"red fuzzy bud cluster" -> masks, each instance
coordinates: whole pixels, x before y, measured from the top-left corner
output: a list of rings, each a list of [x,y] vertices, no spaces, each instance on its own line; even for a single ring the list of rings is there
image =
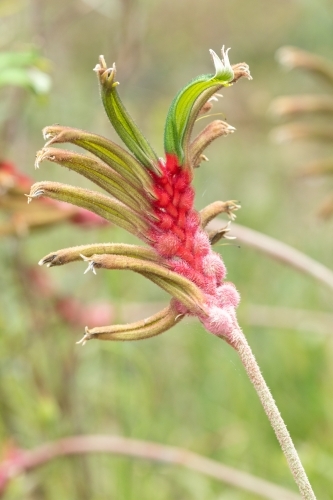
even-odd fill
[[[201,318],[207,329],[212,333],[229,335],[232,331],[235,323],[235,309],[239,302],[239,295],[234,285],[223,281],[226,274],[226,269],[220,255],[213,251],[208,237],[201,227],[199,214],[194,210],[194,191],[190,184],[191,180],[189,171],[179,166],[176,157],[167,154],[165,164],[161,164],[162,176],[153,175],[156,200],[154,204],[154,213],[157,217],[156,229],[151,230],[150,237],[153,242],[153,247],[163,259],[167,259],[167,263],[171,270],[187,278],[194,283],[203,291],[209,311],[209,318]],[[180,314],[189,314],[189,311],[180,303],[176,303]]]

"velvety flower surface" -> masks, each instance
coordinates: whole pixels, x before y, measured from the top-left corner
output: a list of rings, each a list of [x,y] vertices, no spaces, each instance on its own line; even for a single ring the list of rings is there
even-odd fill
[[[143,240],[147,246],[108,243],[74,247],[53,252],[42,259],[39,264],[60,265],[82,259],[88,262],[88,269],[95,272],[96,268],[117,269],[131,269],[145,276],[173,296],[169,306],[150,318],[129,325],[117,325],[87,329],[82,343],[92,338],[115,340],[135,340],[159,334],[171,327],[185,315],[196,315],[209,332],[229,339],[237,325],[235,311],[239,301],[239,295],[234,285],[225,281],[226,270],[220,255],[212,251],[212,244],[227,234],[228,226],[212,234],[206,232],[206,225],[217,215],[225,211],[233,220],[235,210],[240,206],[234,201],[213,203],[198,213],[194,207],[194,190],[191,184],[195,168],[206,158],[203,154],[206,147],[215,139],[233,132],[234,128],[220,120],[212,121],[195,139],[191,139],[192,130],[199,113],[208,112],[220,88],[229,86],[243,76],[251,80],[248,67],[245,62],[231,67],[227,52],[222,47],[222,57],[211,51],[216,74],[198,76],[182,89],[173,100],[167,116],[164,136],[165,158],[159,158],[127,112],[118,94],[115,65],[108,69],[102,56],[95,69],[99,80],[102,100],[107,114],[114,128],[131,153],[106,138],[80,130],[56,125],[44,128],[44,136],[48,141],[44,149],[37,153],[36,167],[45,159],[76,171],[103,188],[108,195],[59,183],[46,181],[37,183],[31,188],[29,200],[43,196],[70,203],[89,210],[122,227]],[[65,142],[80,146],[96,156],[87,156],[53,147]]]

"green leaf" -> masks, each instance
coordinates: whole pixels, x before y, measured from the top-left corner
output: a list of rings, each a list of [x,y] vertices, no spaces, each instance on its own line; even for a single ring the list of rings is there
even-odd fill
[[[38,95],[48,94],[51,88],[52,82],[51,77],[46,73],[37,68],[30,68],[27,72],[28,77],[30,81],[30,85],[32,90]]]
[[[36,51],[32,50],[33,51],[16,52],[12,51],[4,52],[0,52],[0,72],[6,69],[11,68],[16,68],[29,67],[35,64],[37,55]]]
[[[8,68],[0,72],[0,86],[5,86],[9,85],[21,87],[28,89],[32,91],[37,94],[44,94],[48,93],[51,87],[51,81],[50,77],[46,74],[35,68],[34,69],[16,68]]]
[[[47,59],[41,57],[37,51],[33,49],[25,52],[0,52],[0,86],[11,85],[27,88],[37,94],[44,94],[48,93],[51,87],[51,79],[45,70],[47,70],[49,65]]]

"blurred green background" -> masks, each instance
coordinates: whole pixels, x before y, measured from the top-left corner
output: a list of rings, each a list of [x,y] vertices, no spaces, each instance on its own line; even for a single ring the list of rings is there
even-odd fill
[[[0,51],[28,51],[35,47],[44,61],[41,69],[51,76],[52,87],[48,95],[30,92],[23,87],[4,86],[1,90],[0,123],[12,118],[10,131],[3,129],[1,159],[11,160],[20,170],[37,181],[47,179],[90,187],[87,181],[49,162],[34,172],[34,153],[43,146],[42,127],[56,123],[85,129],[116,139],[100,103],[96,76],[92,71],[102,53],[109,65],[116,61],[121,95],[131,114],[162,157],[164,120],[173,95],[194,76],[213,71],[208,49],[219,51],[223,43],[230,48],[231,63],[248,62],[254,81],[241,81],[225,91],[212,112],[221,113],[238,131],[209,147],[209,160],[195,174],[198,210],[214,200],[238,199],[243,204],[236,221],[282,240],[332,268],[332,221],[321,222],[316,215],[316,207],[330,189],[330,179],[305,181],[297,177],[297,170],[307,158],[317,158],[330,149],[317,143],[273,144],[268,135],[274,124],[267,111],[273,98],[278,95],[327,91],[325,84],[298,70],[287,74],[274,59],[277,48],[291,44],[332,58],[333,4],[327,0],[282,0],[274,3],[261,0],[152,0],[29,0],[0,0]],[[0,445],[4,457],[9,445],[28,449],[59,437],[88,433],[117,434],[184,447],[295,490],[289,470],[257,397],[237,357],[228,345],[204,331],[200,325],[187,319],[163,336],[137,343],[90,342],[83,348],[74,344],[83,335],[83,326],[64,323],[51,306],[50,299],[34,291],[33,283],[22,277],[21,266],[36,266],[39,259],[54,249],[99,241],[126,242],[135,241],[116,227],[88,230],[64,224],[20,237],[2,238],[0,250],[1,293],[0,314]],[[325,500],[333,499],[333,354],[332,319],[322,328],[318,319],[313,328],[303,321],[291,328],[289,319],[299,310],[332,312],[332,292],[310,279],[237,242],[218,246],[228,268],[228,276],[242,293],[239,320],[291,433],[318,498]],[[84,500],[121,499],[184,499],[255,500],[255,496],[185,470],[109,456],[61,459],[13,482],[4,495],[5,500],[79,498]],[[83,276],[84,263],[47,270],[60,294],[71,296],[86,304],[104,300],[110,302],[115,322],[130,322],[148,315],[168,302],[168,296],[139,276],[125,272],[100,272]],[[271,307],[272,319],[263,320],[259,306]],[[273,322],[281,310],[279,325]]]

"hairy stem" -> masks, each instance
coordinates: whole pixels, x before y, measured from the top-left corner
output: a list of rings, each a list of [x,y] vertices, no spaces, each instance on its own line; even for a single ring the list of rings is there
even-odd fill
[[[285,456],[295,481],[304,500],[316,500],[316,498],[294,445],[290,435],[269,389],[262,375],[253,353],[245,337],[239,327],[229,342],[239,355],[249,378],[257,393],[268,418],[280,444],[282,450]]]

